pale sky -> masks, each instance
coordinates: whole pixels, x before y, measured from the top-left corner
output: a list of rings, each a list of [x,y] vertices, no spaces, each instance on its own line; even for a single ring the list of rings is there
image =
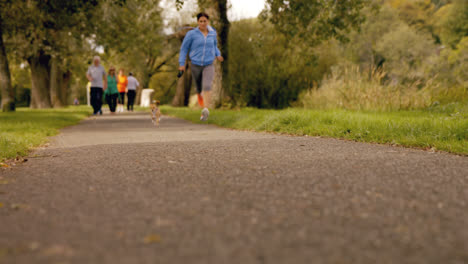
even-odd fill
[[[166,34],[171,34],[174,30],[171,25],[189,24],[194,22],[194,13],[198,10],[196,6],[197,0],[190,0],[186,1],[181,10],[177,11],[175,7],[175,0],[162,0],[160,4],[164,11],[165,20],[164,22],[166,26],[164,30]],[[230,21],[235,21],[240,19],[257,17],[260,12],[264,9],[265,0],[229,0],[230,8],[228,12],[228,16]]]
[[[229,11],[229,19],[232,20],[236,20],[240,19],[245,18],[257,17],[259,13],[263,10],[265,4],[265,0],[230,0],[230,5],[231,3],[232,7]]]

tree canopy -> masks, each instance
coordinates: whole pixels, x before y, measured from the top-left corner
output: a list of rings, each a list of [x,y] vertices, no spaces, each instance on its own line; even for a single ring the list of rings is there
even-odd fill
[[[392,89],[399,88],[398,93],[412,92],[415,97],[418,90],[429,86],[433,97],[445,96],[445,101],[466,99],[466,62],[468,30],[468,3],[464,0],[267,0],[265,8],[258,18],[231,22],[228,18],[229,0],[165,0],[178,8],[191,3],[189,13],[179,14],[174,10],[170,16],[184,16],[185,20],[167,17],[160,0],[47,0],[0,0],[0,58],[1,91],[3,109],[11,108],[11,102],[19,101],[26,106],[31,94],[31,107],[58,107],[68,104],[75,96],[82,100],[86,95],[86,69],[93,55],[99,54],[105,67],[113,66],[133,72],[145,88],[153,88],[163,103],[176,102],[189,103],[190,86],[180,93],[176,84],[177,57],[181,39],[168,31],[182,32],[186,23],[197,26],[193,15],[202,9],[210,14],[212,24],[218,32],[220,49],[227,60],[222,64],[215,62],[216,74],[213,90],[216,94],[217,106],[252,106],[266,108],[281,108],[299,104],[308,90],[341,89],[340,83],[348,83],[353,74],[360,83],[379,75],[371,84]],[[186,98],[177,98],[181,94]],[[188,77],[185,85],[190,83]]]
[[[347,39],[346,35],[350,30],[359,26],[365,19],[361,11],[369,2],[368,0],[350,0],[346,1],[328,0],[324,1],[316,0],[266,0],[268,7],[262,14],[263,19],[267,20],[273,24],[277,30],[288,36],[294,37],[297,36],[312,44],[316,44],[325,39],[334,38],[345,40]]]

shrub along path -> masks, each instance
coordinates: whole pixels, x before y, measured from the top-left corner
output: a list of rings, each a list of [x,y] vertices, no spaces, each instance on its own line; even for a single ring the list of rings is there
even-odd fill
[[[32,152],[27,162],[17,168],[0,170],[0,263],[270,263],[468,263],[468,233],[467,228],[468,210],[468,158],[453,155],[377,145],[308,137],[294,137],[227,130],[208,125],[196,125],[177,119],[164,117],[160,128],[153,128],[148,114],[137,113],[88,119],[79,125],[64,129],[60,135],[53,138],[50,147]]]

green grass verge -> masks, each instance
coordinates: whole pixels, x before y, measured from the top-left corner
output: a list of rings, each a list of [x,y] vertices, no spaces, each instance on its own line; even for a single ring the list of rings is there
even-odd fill
[[[224,127],[237,129],[259,131],[284,133],[296,135],[323,136],[365,142],[388,144],[428,149],[432,148],[453,153],[468,155],[468,113],[466,106],[451,106],[419,111],[371,112],[336,110],[310,110],[294,108],[283,110],[263,110],[248,108],[237,110],[212,110],[208,123]],[[161,110],[166,114],[199,123],[200,111],[186,108],[177,108],[165,106]]]
[[[52,136],[57,134],[61,128],[75,124],[92,113],[91,108],[86,106],[70,107],[59,109],[33,110],[28,108],[19,108],[16,112],[8,113],[0,112],[0,161],[21,156],[25,156],[31,148],[36,147],[47,142],[47,137]]]

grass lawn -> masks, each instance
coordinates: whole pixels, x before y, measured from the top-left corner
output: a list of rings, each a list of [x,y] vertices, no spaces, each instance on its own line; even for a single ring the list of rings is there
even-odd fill
[[[91,107],[81,106],[79,107],[70,107],[59,109],[34,110],[27,108],[19,108],[16,112],[10,113],[6,113],[0,112],[0,161],[26,155],[31,148],[36,147],[47,142],[47,137],[52,136],[57,134],[61,128],[75,124],[92,113]]]
[[[370,142],[440,150],[459,154],[468,155],[468,111],[467,106],[451,105],[427,110],[384,112],[372,112],[337,110],[312,110],[293,108],[282,110],[263,110],[248,108],[237,110],[212,110],[208,123],[230,128],[246,130],[284,133],[288,134],[330,137],[365,142]],[[199,123],[200,111],[187,108],[177,108],[165,106],[161,108],[163,113]]]

